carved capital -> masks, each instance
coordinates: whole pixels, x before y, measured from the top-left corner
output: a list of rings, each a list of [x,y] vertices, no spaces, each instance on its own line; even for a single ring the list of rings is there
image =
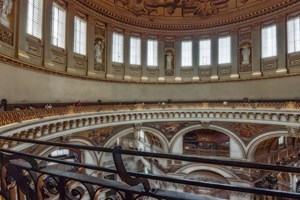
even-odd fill
[[[293,137],[298,137],[299,139],[300,135],[300,127],[290,126],[286,126],[286,128],[289,134]]]
[[[134,129],[135,132],[141,131],[142,123],[135,123],[134,125],[133,123]]]

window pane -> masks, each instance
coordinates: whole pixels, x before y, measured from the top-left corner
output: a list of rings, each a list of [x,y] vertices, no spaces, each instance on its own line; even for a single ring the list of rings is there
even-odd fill
[[[202,66],[206,66],[211,65],[211,40],[209,39],[205,39],[207,40],[200,40],[199,43],[199,65]]]
[[[113,38],[112,59],[113,62],[122,63],[123,63],[123,48],[124,48],[123,44],[124,36],[122,34],[114,32],[113,34]]]
[[[158,45],[157,40],[148,40],[147,45],[147,65],[150,66],[158,66]]]
[[[230,64],[231,62],[231,40],[230,36],[225,36],[227,37],[220,37],[218,41],[218,64]]]
[[[276,25],[271,25],[273,26],[269,26],[262,29],[262,58],[272,57],[277,55],[277,42],[276,29]]]
[[[61,48],[65,48],[65,39],[66,21],[66,11],[54,3],[53,5],[52,14],[52,44]]]
[[[191,67],[192,65],[192,41],[184,41],[182,42],[181,55],[181,66],[184,67]]]
[[[87,41],[86,34],[87,29],[86,25],[86,22],[79,18],[80,17],[75,17],[74,26],[74,52],[82,55],[86,55],[86,39]]]
[[[289,20],[287,26],[288,30],[288,53],[291,53],[300,51],[300,17],[299,17]]]
[[[130,64],[133,65],[140,65],[141,63],[141,42],[140,38],[136,37],[131,37],[130,40]]]
[[[43,0],[28,0],[28,2],[27,7],[28,5],[27,12],[27,33],[31,35],[40,39],[41,39],[42,33],[42,16],[43,4]]]

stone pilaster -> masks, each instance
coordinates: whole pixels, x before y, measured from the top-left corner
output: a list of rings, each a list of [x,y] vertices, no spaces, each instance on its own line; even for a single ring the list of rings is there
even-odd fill
[[[114,27],[110,25],[108,25],[107,30],[107,42],[106,46],[107,50],[107,71],[106,78],[109,79],[113,78],[114,77],[113,73],[112,60],[112,46],[113,38],[112,38]]]
[[[238,71],[238,67],[240,62],[239,50],[238,39],[238,32],[239,31],[235,30],[231,32],[231,72],[230,79],[239,79]]]
[[[285,16],[281,16],[276,20],[277,28],[277,46],[278,60],[278,64],[276,72],[278,74],[286,74],[287,72],[287,63],[286,65],[287,53],[287,29],[286,18]]]
[[[181,71],[181,45],[182,39],[181,37],[177,37],[175,40],[175,50],[176,54],[175,61],[175,82],[182,82]]]
[[[130,64],[130,33],[129,31],[125,31],[124,34],[124,44],[123,48],[124,56],[124,80],[130,80],[132,79],[131,75]]]
[[[94,18],[90,16],[88,21],[87,22],[87,50],[88,68],[87,75],[90,76],[94,76],[95,74],[95,69],[94,71],[95,65],[95,53],[94,49],[95,43],[95,20]],[[103,59],[104,61],[106,60],[104,59]]]
[[[192,81],[198,81],[200,80],[199,75],[199,38],[197,37],[193,37],[192,39],[193,45],[192,43],[192,47],[193,57],[192,55],[193,62],[192,60],[193,66],[193,74]]]
[[[44,24],[45,22],[44,29],[44,37],[47,38],[49,38],[44,41],[44,48],[45,46],[44,53],[44,66],[48,68],[52,68],[54,67],[54,63],[53,65],[51,57],[52,35],[52,7],[53,3],[52,0],[44,0],[44,6],[45,10],[44,11],[45,17]]]
[[[158,40],[158,81],[161,82],[165,82],[165,76],[164,78],[165,72],[165,46],[164,37],[159,37]]]
[[[148,81],[147,72],[147,43],[148,35],[144,34],[142,34],[141,37],[141,68],[142,72],[141,81],[146,82]]]
[[[254,24],[252,28],[252,42],[253,40],[252,47],[252,76],[254,77],[258,77],[262,76],[261,67],[261,24]]]
[[[72,4],[69,4],[67,12],[67,22],[68,26],[66,31],[67,39],[66,46],[67,44],[66,49],[68,53],[67,58],[68,62],[67,67],[67,72],[73,71],[72,66],[74,66],[73,51],[74,53],[74,28],[75,12]]]
[[[212,53],[211,56],[212,54],[211,67],[211,75],[210,79],[213,80],[217,80],[219,79],[218,74],[218,38],[217,34],[213,34],[215,35],[212,35],[211,40],[211,49]]]

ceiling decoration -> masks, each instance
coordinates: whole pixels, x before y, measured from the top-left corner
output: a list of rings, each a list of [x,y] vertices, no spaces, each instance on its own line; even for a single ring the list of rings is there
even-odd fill
[[[228,2],[231,0],[115,0],[115,5],[120,5],[120,3],[128,10],[132,12],[135,16],[146,15],[171,15],[180,13],[181,17],[194,16],[208,16],[219,12],[219,10],[228,8]],[[245,3],[248,0],[241,1]]]
[[[135,27],[135,31],[155,30],[158,33],[165,33],[171,31],[173,35],[175,31],[185,33],[191,31],[202,31],[206,29],[222,27],[229,25],[236,26],[237,24],[252,23],[251,21],[255,18],[257,22],[266,18],[269,20],[271,15],[275,15],[279,13],[294,12],[293,10],[297,10],[297,4],[300,5],[299,0],[274,0],[270,1],[264,0],[75,0],[71,0],[80,7],[87,9],[92,13],[99,14],[103,17],[102,20],[106,23],[112,23],[112,26],[122,29],[126,27],[126,29]]]

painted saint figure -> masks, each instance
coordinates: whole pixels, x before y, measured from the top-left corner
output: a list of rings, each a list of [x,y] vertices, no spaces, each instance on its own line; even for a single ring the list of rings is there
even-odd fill
[[[100,40],[96,43],[95,48],[95,59],[97,63],[103,63],[102,55],[104,48],[104,42],[101,40]]]
[[[249,59],[250,57],[251,51],[248,47],[244,47],[242,51],[243,59],[242,64],[245,65],[250,63]]]

